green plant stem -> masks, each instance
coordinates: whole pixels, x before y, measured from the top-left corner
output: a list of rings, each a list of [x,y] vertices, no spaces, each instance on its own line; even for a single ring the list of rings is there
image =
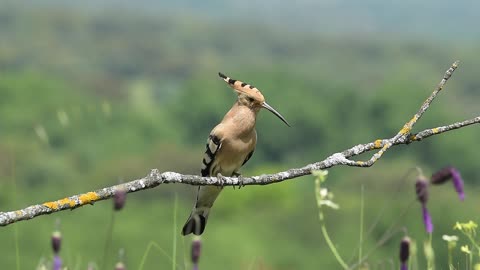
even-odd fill
[[[469,264],[469,268],[472,269],[474,268],[472,268],[473,266],[473,253],[470,253],[469,256],[469,261],[470,259]]]
[[[409,264],[409,268],[407,269],[419,269],[418,264],[418,250],[417,241],[416,241],[413,239],[412,238],[410,249],[411,254],[410,255]]]
[[[187,251],[186,253],[185,237],[182,237],[181,240],[183,256],[183,265],[184,269],[187,269],[188,263],[190,258],[187,257],[190,255]]]
[[[173,218],[173,230],[172,257],[173,258],[172,263],[172,270],[175,270],[176,268],[176,263],[177,239],[177,217],[176,219],[178,200],[177,193],[175,193],[174,201]]]
[[[344,270],[345,269],[349,269],[348,265],[344,262],[333,243],[330,238],[325,225],[323,223],[321,226],[321,230],[324,237],[330,249],[337,260]]]
[[[113,236],[113,231],[115,216],[115,211],[113,210],[112,209],[110,222],[107,231],[107,237],[105,241],[103,256],[102,265],[101,269],[106,269],[105,267],[107,263],[108,259],[108,251],[110,247],[110,244],[112,240]]]
[[[358,264],[360,267],[362,260],[362,253],[363,239],[363,235],[364,227],[363,229],[364,223],[364,187],[362,184],[361,189],[360,216],[360,229],[359,236],[360,236],[359,243],[359,247]]]
[[[397,183],[391,198],[393,200],[397,200],[399,195],[403,193],[401,193],[401,188],[406,184],[409,178],[410,174],[416,170],[415,166],[414,168],[410,168],[399,180],[400,181],[394,181]],[[385,203],[384,203],[382,208],[378,213],[374,220],[369,227],[368,231],[367,232],[367,236],[373,235],[372,234],[378,223],[379,223],[382,216],[389,208],[391,204]],[[395,224],[395,223],[390,226],[391,229]],[[415,203],[416,199],[412,201]],[[400,216],[401,219],[404,216]]]
[[[321,200],[322,200],[320,193],[321,189],[321,182],[325,180],[326,173],[322,176],[317,176],[315,180],[315,197],[316,197],[319,214],[319,218],[321,225],[321,230],[324,237],[330,249],[340,265],[345,269],[349,269],[348,265],[344,262],[330,238],[326,228],[323,211],[322,210]]]
[[[426,257],[427,263],[427,268],[428,270],[432,270],[435,269],[434,262],[434,256],[432,244],[432,233],[429,233],[428,235],[428,239],[426,245],[424,245],[424,252]]]
[[[448,261],[449,269],[452,269],[453,265],[452,252],[452,250],[449,246],[448,248]]]
[[[448,251],[448,260],[449,270],[454,270],[455,268],[453,264],[453,253],[455,249],[456,245],[456,243],[454,242],[449,242],[447,243]]]
[[[464,269],[468,270],[469,268],[469,263],[468,256],[469,258],[468,254],[465,254],[466,258],[465,257],[466,263],[466,268]]]
[[[153,247],[155,248],[163,254],[161,255],[163,255],[173,263],[171,264],[175,264],[175,263],[172,257],[170,257],[170,255],[156,243],[152,241],[148,244],[146,251],[142,257],[138,270],[143,270],[144,265],[146,261],[146,259],[150,251]],[[175,269],[179,268],[177,267],[179,266],[175,265],[176,268]]]
[[[15,227],[14,225],[14,236],[15,244],[16,262],[16,269],[19,270],[20,270],[20,262],[19,245],[18,228],[17,224]]]
[[[367,230],[363,229],[364,233],[363,238],[367,236],[372,236],[373,232],[377,225],[380,221],[383,214],[387,211],[390,206],[388,203],[384,203],[383,206],[369,226]],[[401,189],[405,184],[409,178],[410,174],[418,168],[414,167],[408,170],[398,181],[395,181],[396,185],[393,193],[391,199],[396,200],[401,193]],[[394,236],[391,232],[394,228],[402,219],[405,215],[409,209],[417,200],[412,200],[412,201],[404,212],[398,218],[396,222],[392,223],[388,229],[384,233],[381,238],[382,240],[385,236],[389,235]],[[359,243],[355,248],[350,259],[348,261],[353,263],[357,250],[361,248]],[[370,250],[365,254],[371,254],[375,249],[374,250]],[[369,257],[364,255],[362,261]],[[365,229],[365,223],[363,220],[362,225]]]
[[[368,257],[395,235],[403,231],[403,229],[396,228],[398,229],[394,230],[396,225],[398,225],[398,224],[406,214],[411,207],[415,202],[415,200],[412,200],[412,201],[407,207],[398,217],[389,227],[382,235],[379,240],[375,243],[375,246],[367,251],[361,260],[361,261],[365,261]],[[351,268],[359,267],[359,263],[356,263],[351,266]],[[366,234],[370,235],[370,231]],[[356,248],[360,248],[359,244]],[[349,260],[353,262],[353,258]]]
[[[474,248],[475,247],[479,253],[480,255],[480,247],[476,242],[474,237],[470,234],[465,234],[464,232],[464,235],[466,235],[472,244]]]
[[[11,174],[13,189],[13,196],[12,200],[14,204],[16,204],[17,196],[16,176],[15,171],[16,169],[15,158],[13,150],[12,151],[11,170]],[[14,235],[16,264],[16,270],[20,270],[20,259],[19,246],[18,225],[14,225]]]

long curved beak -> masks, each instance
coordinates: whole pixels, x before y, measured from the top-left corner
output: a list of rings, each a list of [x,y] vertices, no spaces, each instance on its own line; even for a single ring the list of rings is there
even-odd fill
[[[263,108],[265,108],[271,112],[283,121],[286,125],[290,127],[289,123],[286,120],[283,116],[272,107],[265,102],[263,102],[262,105]]]

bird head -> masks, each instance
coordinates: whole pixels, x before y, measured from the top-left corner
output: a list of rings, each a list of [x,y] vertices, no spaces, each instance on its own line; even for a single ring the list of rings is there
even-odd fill
[[[238,102],[242,105],[246,106],[258,112],[261,108],[265,108],[274,114],[288,126],[290,126],[284,117],[271,106],[265,102],[265,99],[261,92],[255,87],[241,81],[232,79],[224,74],[219,72],[219,76],[237,93],[238,97]]]

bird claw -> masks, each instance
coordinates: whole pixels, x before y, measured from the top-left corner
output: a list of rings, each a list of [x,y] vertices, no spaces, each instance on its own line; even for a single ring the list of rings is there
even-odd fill
[[[235,188],[235,186],[237,186],[239,190],[240,189],[245,186],[244,183],[244,178],[241,174],[237,173],[234,173],[233,176],[237,177],[238,183],[238,185],[233,185],[234,190]]]
[[[217,174],[217,178],[219,181],[220,187],[224,188],[223,187],[226,181],[226,177],[224,176],[220,173]]]
[[[245,187],[244,181],[244,177],[241,175],[239,175],[238,178],[238,189],[243,188],[241,187]]]

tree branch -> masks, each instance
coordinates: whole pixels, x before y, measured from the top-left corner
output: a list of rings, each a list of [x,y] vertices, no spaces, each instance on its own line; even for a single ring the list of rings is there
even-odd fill
[[[155,168],[145,177],[125,183],[85,193],[72,196],[58,200],[30,206],[20,210],[0,213],[0,226],[5,226],[19,221],[31,219],[41,215],[49,214],[63,210],[72,209],[113,197],[116,191],[121,189],[127,192],[135,192],[156,187],[162,184],[179,183],[193,185],[220,185],[227,186],[250,185],[262,185],[273,184],[311,174],[313,170],[327,169],[337,165],[343,165],[361,167],[370,167],[392,146],[420,141],[426,138],[470,125],[480,123],[480,115],[474,118],[444,126],[427,129],[411,135],[412,128],[430,106],[432,102],[459,65],[457,60],[446,72],[444,76],[432,93],[424,102],[417,113],[406,123],[394,137],[386,139],[379,139],[369,143],[356,145],[346,150],[334,154],[321,161],[298,168],[293,168],[279,173],[248,177],[225,177],[221,179],[214,177],[203,177],[195,175],[185,175],[173,172],[161,173]],[[380,148],[368,161],[354,161],[349,158]]]

